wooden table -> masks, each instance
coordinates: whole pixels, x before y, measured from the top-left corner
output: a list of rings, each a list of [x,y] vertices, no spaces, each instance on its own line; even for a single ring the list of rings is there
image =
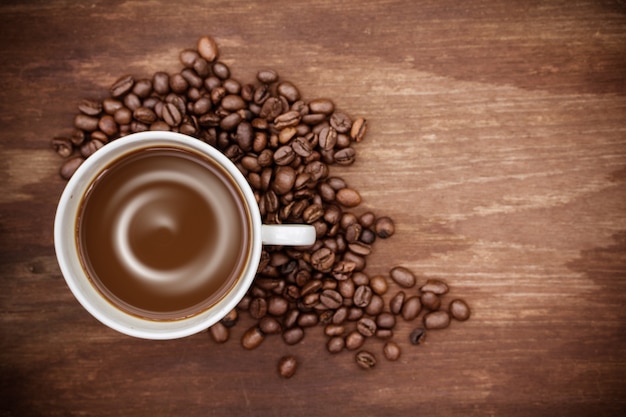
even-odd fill
[[[626,5],[622,0],[518,2],[503,0],[452,1],[180,2],[53,2],[1,4],[0,163],[0,416],[14,416],[307,415],[551,416],[626,415]],[[204,333],[179,340],[157,342],[134,339],[109,330],[85,312],[67,289],[54,256],[52,229],[56,203],[65,183],[57,174],[61,159],[48,147],[51,137],[70,132],[78,100],[88,97],[103,99],[115,78],[128,73],[144,78],[159,70],[179,71],[178,51],[193,46],[201,35],[214,35],[235,78],[252,82],[257,69],[271,67],[298,86],[305,98],[330,97],[343,112],[369,120],[367,139],[355,146],[358,160],[352,167],[332,169],[363,195],[361,209],[393,217],[398,232],[390,239],[376,242],[366,270],[371,274],[387,273],[392,266],[404,265],[419,275],[419,280],[443,278],[452,286],[449,296],[466,298],[474,311],[470,320],[430,334],[425,345],[411,346],[406,339],[414,324],[401,322],[394,336],[404,352],[396,363],[382,361],[369,373],[355,367],[351,352],[333,356],[325,351],[322,331],[310,330],[301,344],[287,348],[278,337],[269,339],[255,351],[243,351],[238,340],[249,321],[245,317],[226,345],[217,345]],[[289,381],[276,376],[276,360],[287,352],[299,358],[299,372]],[[371,340],[369,348],[378,353],[383,344]]]

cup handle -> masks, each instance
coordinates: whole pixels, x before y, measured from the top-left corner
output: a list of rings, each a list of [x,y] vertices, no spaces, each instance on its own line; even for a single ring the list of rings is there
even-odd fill
[[[266,245],[308,246],[313,245],[316,239],[316,231],[314,227],[310,225],[290,224],[283,224],[279,225],[261,225],[261,233],[262,243]]]

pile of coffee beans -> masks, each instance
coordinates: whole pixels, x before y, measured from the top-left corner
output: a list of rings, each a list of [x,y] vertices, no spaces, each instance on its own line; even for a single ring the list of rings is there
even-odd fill
[[[102,100],[84,99],[79,104],[72,135],[52,139],[52,146],[63,159],[60,176],[68,180],[84,160],[109,142],[131,133],[149,130],[169,130],[193,136],[219,149],[234,162],[250,182],[265,224],[304,223],[315,226],[317,241],[312,247],[265,247],[255,282],[238,306],[208,331],[212,339],[219,343],[229,341],[230,328],[237,324],[240,314],[248,314],[256,323],[244,332],[240,342],[245,350],[256,349],[268,336],[277,335],[288,345],[300,343],[309,328],[322,326],[327,339],[326,350],[333,354],[345,351],[354,352],[354,360],[361,369],[372,369],[377,363],[376,353],[361,349],[369,338],[381,340],[383,357],[390,361],[398,360],[402,350],[393,335],[399,320],[419,323],[411,333],[408,342],[413,345],[423,343],[427,331],[446,328],[452,320],[464,321],[470,317],[470,309],[463,300],[456,299],[444,305],[443,298],[449,289],[444,281],[431,279],[419,286],[415,274],[401,266],[391,268],[388,275],[370,276],[364,271],[375,240],[388,238],[396,232],[392,218],[358,210],[362,197],[340,177],[329,175],[329,165],[349,166],[354,162],[356,153],[352,145],[363,141],[368,125],[364,118],[353,118],[336,108],[329,98],[304,99],[295,85],[280,78],[276,71],[268,69],[258,71],[255,82],[243,83],[231,77],[230,68],[220,60],[217,44],[211,37],[202,37],[195,48],[182,50],[179,56],[182,68],[178,73],[155,72],[150,78],[121,77],[111,86],[108,97]],[[293,356],[284,356],[278,362],[278,374],[288,379],[296,373],[297,363]],[[391,288],[401,289],[390,295]]]

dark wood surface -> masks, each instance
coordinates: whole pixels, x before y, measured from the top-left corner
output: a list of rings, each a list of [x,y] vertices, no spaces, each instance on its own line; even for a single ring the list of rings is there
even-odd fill
[[[626,4],[622,1],[401,1],[135,2],[113,1],[71,2],[55,1],[1,2],[0,37],[0,416],[10,416],[311,415],[538,416],[626,415]],[[474,312],[470,320],[430,334],[424,346],[411,347],[406,339],[412,325],[401,322],[395,336],[404,351],[398,363],[381,361],[371,373],[355,368],[351,354],[327,355],[321,329],[308,332],[302,344],[288,348],[276,337],[252,352],[244,351],[237,343],[247,321],[235,328],[230,343],[216,346],[204,332],[181,340],[158,342],[125,337],[101,325],[79,306],[64,283],[54,256],[52,226],[56,203],[65,183],[56,174],[61,160],[49,147],[51,136],[69,133],[79,98],[105,98],[109,85],[120,75],[150,76],[155,70],[178,71],[178,52],[206,34],[214,36],[236,79],[251,82],[257,69],[271,67],[298,86],[305,98],[331,97],[342,111],[369,120],[367,139],[356,146],[358,160],[352,167],[332,170],[363,194],[362,209],[393,217],[398,231],[391,239],[377,242],[366,271],[372,274],[385,273],[394,265],[408,266],[423,280],[443,277],[451,286],[451,295],[466,298]],[[299,357],[300,371],[289,381],[276,376],[277,358],[288,353]],[[380,342],[368,342],[369,349],[380,352]]]

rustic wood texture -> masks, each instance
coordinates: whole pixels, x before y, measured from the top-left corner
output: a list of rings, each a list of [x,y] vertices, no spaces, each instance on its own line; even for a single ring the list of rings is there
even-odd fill
[[[0,185],[0,416],[149,416],[172,415],[199,416],[418,415],[441,416],[551,416],[626,415],[626,4],[622,1],[533,1],[477,0],[264,2],[122,1],[69,2],[57,1],[2,2],[0,6]],[[395,336],[404,351],[398,363],[381,361],[371,373],[356,368],[350,353],[327,355],[321,329],[309,331],[303,343],[289,348],[272,337],[254,352],[244,351],[237,343],[249,320],[235,328],[230,343],[216,346],[205,333],[177,341],[155,342],[125,337],[101,325],[78,305],[62,279],[54,254],[52,228],[56,202],[65,183],[56,174],[61,160],[49,147],[50,137],[69,132],[79,98],[105,98],[109,85],[120,75],[150,76],[155,70],[178,71],[178,52],[208,33],[217,39],[223,59],[238,79],[251,82],[257,69],[271,67],[298,86],[305,98],[331,97],[342,111],[369,119],[367,139],[356,146],[358,160],[352,167],[332,169],[363,195],[362,209],[393,217],[398,231],[391,239],[377,242],[366,271],[386,274],[391,266],[406,265],[421,277],[445,278],[452,288],[450,296],[466,298],[474,312],[470,320],[430,334],[424,346],[411,347],[406,339],[413,325],[401,322]],[[287,381],[276,376],[276,361],[286,352],[298,356],[301,365],[295,377]],[[381,342],[365,345],[380,356]]]

